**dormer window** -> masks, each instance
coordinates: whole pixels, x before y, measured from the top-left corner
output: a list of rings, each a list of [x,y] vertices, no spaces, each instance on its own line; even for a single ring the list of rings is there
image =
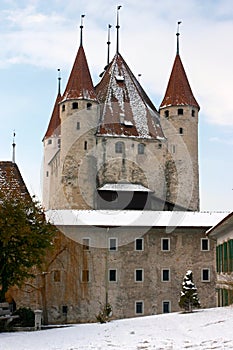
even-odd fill
[[[178,111],[178,115],[183,115],[183,108],[179,108]]]
[[[92,108],[92,103],[88,102],[86,106],[87,108],[87,110],[91,110]]]
[[[123,82],[124,80],[124,76],[119,75],[115,75],[115,79],[119,82]]]
[[[167,119],[169,116],[169,110],[165,110],[164,114]]]
[[[72,109],[78,109],[78,103],[77,102],[73,102],[72,105]]]

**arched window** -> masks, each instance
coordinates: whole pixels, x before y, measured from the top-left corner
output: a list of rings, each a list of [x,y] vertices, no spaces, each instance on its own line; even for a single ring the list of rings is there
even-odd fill
[[[139,145],[138,143],[138,154],[144,154],[144,148],[145,148],[144,144],[140,143]]]
[[[179,108],[178,111],[178,115],[183,115],[183,108]]]
[[[73,102],[72,105],[72,109],[78,109],[78,103],[77,102]]]
[[[169,110],[165,110],[165,113],[164,114],[167,119],[169,116]]]
[[[124,147],[124,143],[120,141],[116,143],[115,146],[115,152],[118,153],[123,153]]]
[[[88,102],[86,106],[88,111],[89,110],[92,108],[92,103]]]

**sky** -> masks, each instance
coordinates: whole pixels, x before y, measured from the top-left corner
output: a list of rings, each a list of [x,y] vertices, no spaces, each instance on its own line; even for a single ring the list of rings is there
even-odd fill
[[[112,349],[131,350],[142,349],[147,350],[158,349],[171,350],[193,349],[197,350],[218,349],[233,349],[233,334],[232,329],[233,307],[229,306],[195,311],[187,314],[181,313],[174,313],[114,321],[104,324],[80,324],[62,328],[57,328],[33,332],[16,332],[0,333],[0,350],[40,350],[103,350]]]
[[[233,11],[232,0],[156,0],[95,1],[71,0],[0,0],[0,103],[1,107],[0,120],[0,160],[12,160],[12,136],[16,132],[16,160],[29,191],[41,200],[43,146],[42,140],[49,122],[57,93],[57,69],[61,69],[62,91],[64,91],[79,45],[79,35],[80,17],[84,13],[84,47],[94,84],[99,83],[99,76],[107,62],[107,26],[111,23],[111,59],[116,52],[116,7],[122,5],[120,12],[120,35],[119,50],[136,77],[141,73],[140,82],[158,110],[164,95],[175,57],[177,22],[182,21],[180,28],[180,55],[194,95],[200,106],[199,121],[200,202],[202,211],[233,211],[233,164],[232,160],[233,148],[233,90],[232,86],[233,74],[233,45],[231,44],[233,32]]]

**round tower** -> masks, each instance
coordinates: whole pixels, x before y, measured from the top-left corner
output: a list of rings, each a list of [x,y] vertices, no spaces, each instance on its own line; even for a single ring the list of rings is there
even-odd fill
[[[167,157],[165,167],[165,172],[167,188],[167,200],[182,206],[190,210],[199,210],[199,176],[198,153],[198,114],[200,108],[193,94],[179,54],[179,32],[177,32],[177,52],[170,77],[165,95],[159,110],[161,117],[161,124],[168,143],[167,150]]]

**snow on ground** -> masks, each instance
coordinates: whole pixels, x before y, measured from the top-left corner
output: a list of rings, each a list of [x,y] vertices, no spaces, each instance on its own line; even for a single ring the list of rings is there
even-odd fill
[[[191,314],[175,313],[121,320],[113,321],[106,324],[79,324],[64,328],[57,328],[33,332],[0,333],[0,350],[94,350],[114,349],[129,350],[174,349],[180,350],[183,349],[233,349],[233,307],[220,308],[201,310],[196,311]]]

